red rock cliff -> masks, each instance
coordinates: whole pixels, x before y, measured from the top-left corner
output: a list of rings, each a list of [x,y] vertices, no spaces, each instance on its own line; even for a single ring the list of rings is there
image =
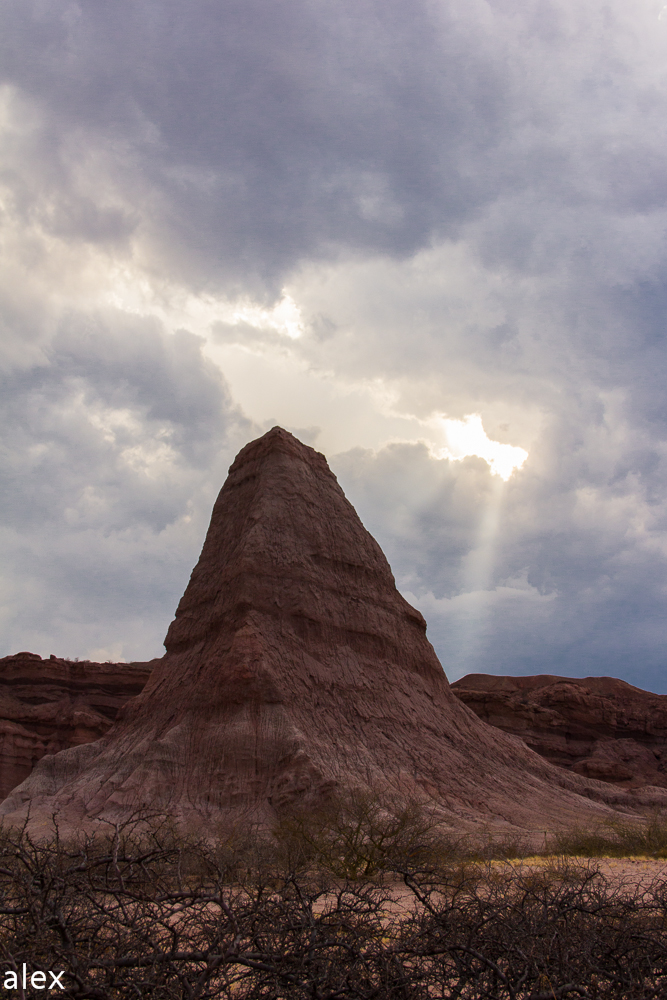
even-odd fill
[[[524,740],[526,744],[550,762],[579,774],[631,788],[649,785],[667,787],[667,696],[646,692],[621,680],[607,677],[571,678],[548,675],[517,677],[470,674],[451,685],[454,693],[484,721]]]
[[[98,663],[60,659],[54,656],[45,661],[37,654],[23,652],[0,659],[0,801],[30,774],[36,762],[45,755],[97,740],[110,729],[121,706],[141,692],[156,661],[149,663]]]

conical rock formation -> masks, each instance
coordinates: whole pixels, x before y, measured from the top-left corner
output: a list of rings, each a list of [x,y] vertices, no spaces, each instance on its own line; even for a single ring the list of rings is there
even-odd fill
[[[399,595],[387,560],[348,502],[323,456],[277,427],[239,452],[216,503],[203,549],[165,640],[166,652],[141,694],[126,705],[112,730],[97,742],[45,757],[0,808],[1,812],[17,821],[30,807],[32,820],[58,813],[72,823],[95,817],[118,819],[140,809],[167,811],[184,824],[213,825],[236,816],[265,824],[287,806],[317,802],[336,789],[367,788],[382,796],[430,799],[446,818],[475,822],[490,819],[526,827],[568,820],[630,801],[628,795],[550,766],[518,740],[484,724],[453,695],[426,633],[424,618]]]

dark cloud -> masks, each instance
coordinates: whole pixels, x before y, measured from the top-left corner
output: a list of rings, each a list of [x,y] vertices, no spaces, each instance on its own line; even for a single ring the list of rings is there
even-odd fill
[[[253,278],[281,282],[297,259],[326,254],[335,246],[409,254],[438,234],[455,232],[457,224],[494,196],[483,163],[504,129],[510,80],[502,50],[478,49],[469,26],[433,3],[415,3],[408,12],[401,2],[295,2],[191,3],[69,3],[50,7],[35,1],[3,7],[4,76],[35,108],[29,151],[37,162],[17,185],[23,210],[35,213],[50,232],[91,241],[137,238],[150,248],[153,263],[197,285],[236,281],[248,288]],[[91,170],[104,180],[104,198],[92,200],[87,180]]]
[[[624,451],[625,474],[620,475],[618,446],[593,469],[592,461],[601,454],[589,445],[584,452],[581,439],[595,432],[593,423],[580,424],[579,442],[563,428],[552,428],[535,444],[538,457],[503,485],[480,459],[434,461],[422,445],[392,445],[375,454],[358,450],[335,457],[334,469],[388,554],[401,589],[415,599],[429,622],[429,634],[452,680],[466,672],[596,674],[623,676],[651,689],[667,693],[665,637],[667,470],[661,463],[638,469],[629,441]],[[551,446],[560,454],[545,454]]]
[[[655,49],[657,14],[640,4],[633,21],[621,5],[589,1],[576,15],[566,3],[528,3],[520,9],[483,2],[445,5],[421,0],[408,8],[397,0],[342,0],[338,4],[306,0],[164,3],[24,2],[2,6],[3,78],[19,92],[18,112],[30,127],[14,139],[23,145],[22,170],[13,177],[15,207],[61,238],[141,246],[152,266],[201,287],[254,287],[257,280],[276,292],[294,264],[344,248],[407,255],[444,236],[457,236],[463,224],[482,215],[487,219],[479,243],[487,259],[528,272],[552,270],[555,261],[585,252],[611,221],[663,209],[666,152],[659,138],[665,103],[658,84],[637,65],[636,44]]]
[[[465,588],[462,563],[466,555],[475,547],[483,514],[492,494],[494,485],[487,463],[477,457],[469,457],[460,462],[434,461],[424,445],[393,444],[374,454],[358,449],[335,457],[333,464],[343,487],[354,500],[357,509],[368,529],[382,539],[384,550],[402,587],[418,593],[427,588],[437,597],[452,597]]]
[[[182,3],[9,0],[0,11],[4,266],[0,284],[0,352],[6,380],[2,399],[4,566],[2,609],[5,650],[62,643],[54,652],[82,654],[126,638],[126,655],[152,655],[182,590],[229,458],[270,419],[326,439],[335,412],[384,445],[404,419],[422,422],[425,439],[433,416],[481,413],[488,435],[531,452],[524,469],[502,487],[479,457],[456,463],[434,458],[425,445],[399,444],[336,456],[336,470],[363,518],[384,545],[402,587],[420,602],[448,670],[611,673],[664,690],[667,451],[665,309],[667,150],[665,143],[664,22],[653,0],[565,0],[414,2],[391,0],[242,0]],[[255,424],[243,416],[214,358],[237,346],[255,383],[284,376],[287,396],[304,371],[314,382],[302,413],[274,391]],[[248,299],[269,308],[286,285],[302,314],[303,337],[283,337],[273,319],[233,316],[219,302]],[[206,320],[188,317],[189,301],[208,294]],[[375,411],[358,403],[363,388],[378,389]],[[317,410],[318,386],[327,384],[327,409]]]
[[[125,657],[159,655],[162,635],[186,581],[206,528],[206,517],[232,456],[253,428],[234,408],[219,370],[201,354],[202,339],[185,332],[168,335],[156,322],[116,312],[68,315],[41,364],[12,373],[3,380],[0,409],[4,445],[2,502],[6,550],[2,575],[11,613],[3,631],[2,656],[31,639],[44,652],[43,642],[73,644],[77,653],[107,646],[123,648]]]

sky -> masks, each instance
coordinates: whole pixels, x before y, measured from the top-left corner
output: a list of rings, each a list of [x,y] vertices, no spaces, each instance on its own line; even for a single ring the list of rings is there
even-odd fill
[[[137,660],[162,655],[164,635],[200,550],[215,497],[239,448],[278,423],[324,453],[352,503],[389,558],[400,590],[426,617],[430,637],[451,681],[468,673],[610,675],[663,694],[667,685],[667,6],[653,0],[192,0],[1,0],[0,31],[0,656],[21,650],[99,660]]]

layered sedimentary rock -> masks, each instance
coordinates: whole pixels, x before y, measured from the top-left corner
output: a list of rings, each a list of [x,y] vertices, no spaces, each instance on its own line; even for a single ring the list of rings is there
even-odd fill
[[[578,679],[547,675],[517,677],[471,674],[452,684],[452,691],[484,721],[506,732],[520,737],[527,745],[552,763],[576,773],[629,788],[638,788],[649,785],[667,788],[667,696],[646,692],[621,680],[607,677],[593,677]]]
[[[78,823],[94,817],[121,818],[138,809],[165,810],[184,824],[215,828],[233,820],[266,824],[284,809],[318,803],[338,789],[366,788],[386,799],[411,797],[429,801],[452,823],[495,821],[524,826],[571,821],[611,805],[631,805],[631,796],[549,765],[519,740],[483,724],[452,692],[426,633],[424,618],[399,595],[387,560],[344,495],[323,456],[277,427],[241,450],[217,499],[203,549],[165,640],[166,652],[140,695],[124,705],[113,728],[98,741],[43,758],[0,808],[14,822],[24,816],[30,804],[32,820],[57,812]]]
[[[154,663],[95,663],[88,661],[70,661],[53,656],[44,660],[38,655],[27,651],[0,659],[0,801],[30,774],[36,762],[45,755],[97,740],[110,729],[121,706],[142,691]]]

